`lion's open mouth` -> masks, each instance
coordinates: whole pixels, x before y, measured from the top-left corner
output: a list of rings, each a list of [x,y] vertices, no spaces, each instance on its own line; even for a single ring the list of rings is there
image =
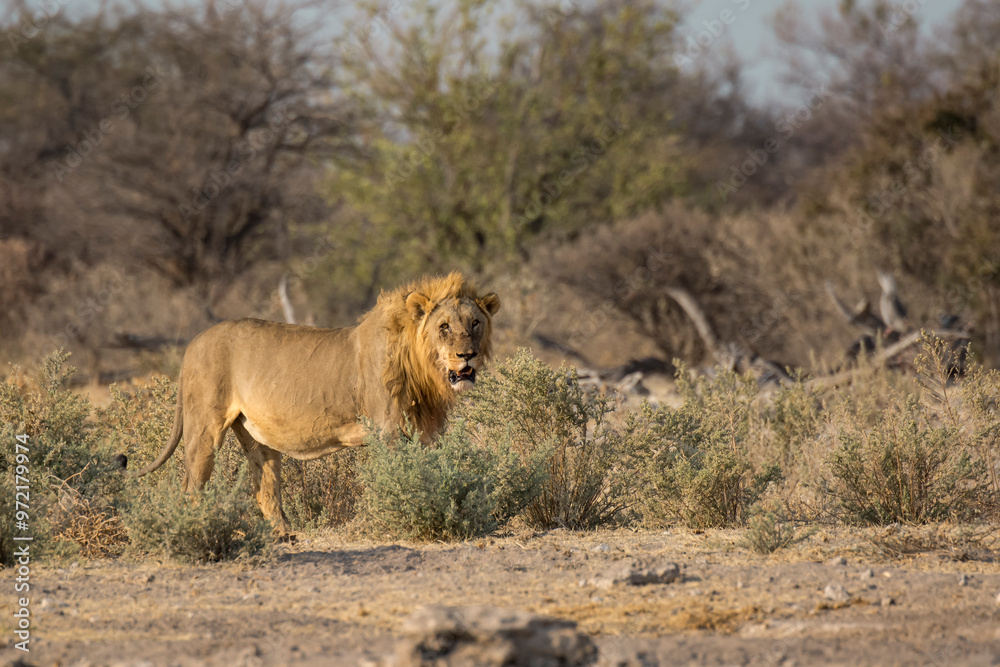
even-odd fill
[[[463,382],[475,383],[476,377],[476,369],[470,366],[468,366],[458,371],[450,370],[448,374],[449,382],[454,386],[456,386]]]

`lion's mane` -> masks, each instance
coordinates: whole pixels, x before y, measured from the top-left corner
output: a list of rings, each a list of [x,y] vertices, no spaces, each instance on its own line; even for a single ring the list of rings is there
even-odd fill
[[[407,307],[407,296],[418,291],[430,300],[428,311],[451,300],[465,298],[476,300],[478,294],[474,286],[460,273],[454,272],[444,277],[427,277],[381,294],[375,308],[364,318],[373,317],[384,318],[388,333],[386,359],[381,379],[400,412],[408,416],[412,425],[423,433],[432,433],[440,427],[449,409],[456,400],[456,393],[449,387],[436,363],[436,352],[421,321],[415,321]],[[487,362],[492,356],[492,326],[486,326],[480,346],[480,353]],[[485,316],[490,319],[489,312],[483,308]]]

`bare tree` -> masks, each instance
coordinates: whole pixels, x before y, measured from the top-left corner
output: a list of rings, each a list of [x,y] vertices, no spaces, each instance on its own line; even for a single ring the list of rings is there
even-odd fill
[[[86,226],[96,255],[112,246],[124,255],[142,258],[178,286],[222,284],[258,261],[288,256],[290,222],[310,223],[329,214],[312,184],[317,160],[344,146],[355,119],[338,97],[329,76],[337,60],[332,48],[319,49],[314,26],[298,20],[297,12],[305,7],[254,0],[236,5],[213,0],[200,9],[141,10],[115,17],[105,12],[75,22],[58,15],[20,46],[16,58],[0,62],[0,87],[19,94],[14,102],[4,102],[14,122],[28,124],[22,135],[5,136],[6,153],[15,154],[21,169],[0,158],[0,176],[12,184],[0,198],[0,220],[17,218],[4,233],[38,235],[41,229],[23,224],[27,216],[43,218],[42,225],[61,229],[59,246],[73,245],[65,237],[65,209]],[[51,204],[47,209],[31,214],[31,204],[13,194],[26,179],[34,185],[32,201]]]

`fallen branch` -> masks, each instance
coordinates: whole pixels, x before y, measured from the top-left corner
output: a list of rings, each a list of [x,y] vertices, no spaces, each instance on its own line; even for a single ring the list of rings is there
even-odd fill
[[[894,358],[919,342],[926,337],[935,337],[953,341],[967,339],[971,336],[967,331],[951,330],[944,330],[927,332],[922,330],[911,332],[896,342],[880,350],[869,359],[873,366],[880,367],[885,365]],[[865,370],[861,368],[853,368],[834,374],[815,378],[805,383],[808,388],[817,388],[834,387],[850,382]]]

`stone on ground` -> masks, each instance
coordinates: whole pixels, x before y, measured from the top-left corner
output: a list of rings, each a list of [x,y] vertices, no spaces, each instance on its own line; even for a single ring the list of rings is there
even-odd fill
[[[440,667],[499,667],[503,665],[535,665],[542,667],[565,665],[591,665],[597,661],[597,648],[590,637],[577,631],[575,622],[543,616],[524,611],[485,606],[452,607],[442,606],[428,606],[417,610],[404,623],[402,629],[407,638],[400,642],[392,666],[397,667],[435,666]]]

